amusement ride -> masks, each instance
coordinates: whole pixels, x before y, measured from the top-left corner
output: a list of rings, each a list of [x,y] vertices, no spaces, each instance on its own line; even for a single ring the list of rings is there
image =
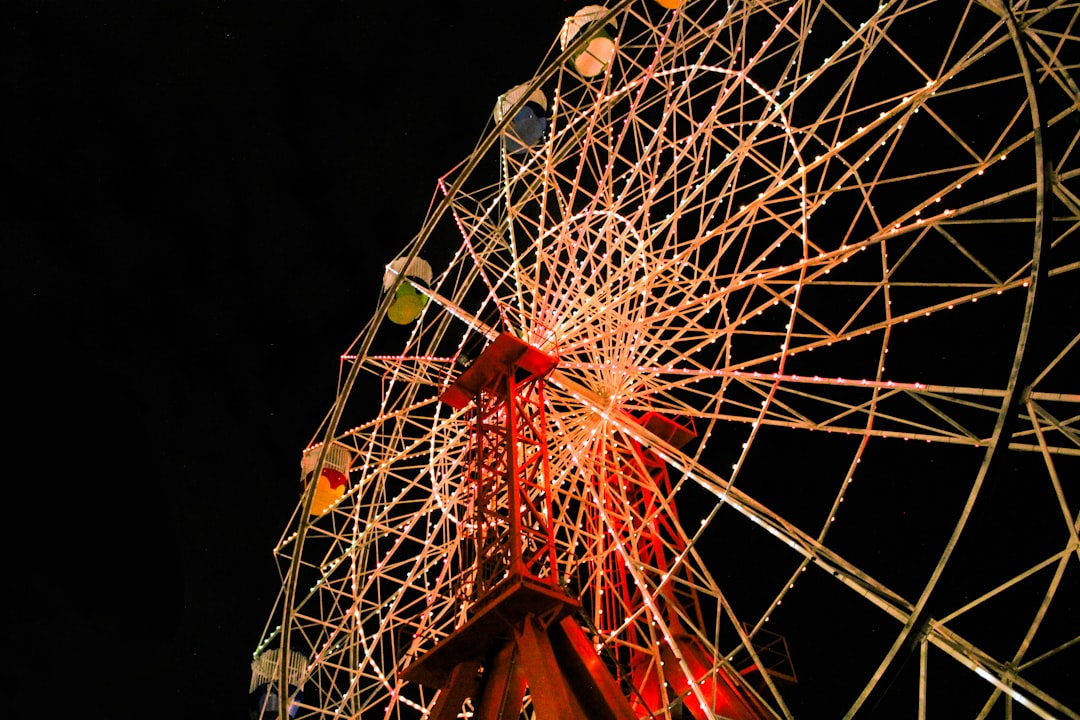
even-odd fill
[[[1080,718],[1080,392],[1077,385],[1080,330],[1080,2],[991,0],[848,3],[804,1],[627,0],[577,8],[552,34],[551,49],[533,76],[500,94],[475,150],[436,183],[436,196],[416,235],[388,256],[379,300],[341,361],[336,400],[301,455],[299,504],[275,548],[282,588],[251,662],[253,717],[381,719],[524,718],[1057,718]]]

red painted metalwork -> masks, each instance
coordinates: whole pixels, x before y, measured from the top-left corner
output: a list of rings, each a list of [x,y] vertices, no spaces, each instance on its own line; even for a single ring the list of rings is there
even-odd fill
[[[638,717],[660,716],[677,697],[695,719],[721,717],[736,720],[764,720],[775,716],[739,679],[713,663],[709,654],[695,637],[684,629],[683,617],[689,617],[695,627],[705,627],[701,606],[691,582],[677,582],[674,577],[686,567],[676,561],[687,549],[678,525],[670,477],[665,460],[647,445],[633,439],[628,450],[612,451],[611,459],[617,477],[630,478],[644,471],[651,479],[651,483],[626,484],[619,494],[634,506],[634,512],[623,516],[632,519],[631,527],[617,527],[615,534],[619,541],[636,542],[640,562],[667,579],[658,598],[663,604],[660,609],[673,636],[673,642],[662,647],[659,667],[652,653],[634,653],[628,659],[630,683],[635,690],[632,705]],[[693,426],[681,424],[656,412],[648,412],[636,421],[653,435],[679,450],[697,436]],[[610,554],[605,576],[613,578],[625,607],[638,607],[642,601],[635,584],[627,577],[625,567],[616,554]],[[610,600],[604,604],[605,625],[611,630],[625,619],[614,614],[620,603]],[[688,676],[680,664],[680,657],[701,692],[704,703],[693,693]]]
[[[473,716],[479,720],[519,718],[527,691],[536,717],[556,720],[635,720],[628,701],[572,615],[579,606],[558,584],[552,514],[544,417],[543,379],[555,366],[556,360],[507,333],[495,340],[443,395],[443,401],[460,409],[472,405],[469,469],[473,503],[466,542],[475,552],[465,590],[472,604],[467,622],[408,667],[404,674],[405,679],[441,689],[430,715],[437,720],[456,718],[467,700],[471,700]]]
[[[465,599],[478,602],[509,576],[532,577],[557,587],[555,543],[550,519],[552,515],[551,496],[546,487],[548,457],[544,427],[544,378],[554,367],[557,360],[509,334],[500,335],[443,394],[443,401],[460,409],[471,405],[471,434],[467,465],[472,492],[472,506],[467,531],[474,556],[465,584]]]
[[[470,698],[476,719],[518,718],[527,690],[537,718],[626,720],[661,715],[666,707],[679,701],[699,720],[716,716],[744,720],[771,718],[773,714],[735,677],[714,666],[702,645],[682,627],[682,616],[704,627],[701,609],[691,583],[672,581],[683,566],[676,561],[687,548],[678,529],[666,461],[642,442],[607,450],[606,476],[594,478],[607,509],[611,542],[636,544],[638,560],[669,580],[662,585],[661,609],[674,640],[661,649],[660,666],[651,652],[617,658],[626,669],[621,687],[597,655],[592,643],[573,617],[579,606],[560,586],[554,533],[544,414],[544,379],[557,365],[557,360],[509,334],[500,335],[442,395],[442,401],[458,409],[471,409],[468,470],[473,502],[464,540],[472,553],[462,598],[472,603],[468,621],[405,670],[405,679],[441,689],[431,717],[453,719]],[[600,634],[610,633],[626,619],[620,613],[643,602],[618,553],[607,553],[601,576],[608,581],[601,590]],[[652,412],[636,421],[652,435],[679,449],[696,436],[694,429]],[[686,668],[705,701],[693,692]],[[645,474],[652,483],[627,480]]]

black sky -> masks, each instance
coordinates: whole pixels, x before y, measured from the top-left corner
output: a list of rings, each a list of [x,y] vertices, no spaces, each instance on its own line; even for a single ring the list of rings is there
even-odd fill
[[[533,75],[570,7],[558,0],[522,5],[507,3],[189,2],[18,2],[6,12],[0,49],[5,115],[2,226],[5,286],[11,293],[6,315],[11,472],[8,476],[4,694],[15,717],[245,717],[250,655],[271,610],[278,583],[271,552],[297,499],[300,454],[332,401],[340,356],[374,309],[382,267],[418,229],[439,177],[465,156],[480,136],[498,94]]]
[[[249,663],[280,586],[271,552],[298,500],[300,456],[333,401],[340,357],[375,309],[383,267],[419,229],[439,178],[466,156],[483,132],[497,96],[536,72],[562,23],[585,2],[542,0],[526,4],[484,0],[414,3],[101,0],[97,3],[18,0],[5,6],[0,44],[3,189],[0,216],[5,305],[8,455],[4,634],[4,717],[246,718]]]

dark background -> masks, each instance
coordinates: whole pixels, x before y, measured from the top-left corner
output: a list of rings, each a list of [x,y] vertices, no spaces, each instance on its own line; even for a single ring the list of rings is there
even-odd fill
[[[563,19],[586,2],[539,0],[529,4],[482,0],[404,4],[333,0],[282,2],[243,0],[20,2],[6,4],[0,46],[3,190],[0,194],[0,245],[3,249],[5,392],[8,467],[4,530],[3,716],[19,718],[246,718],[250,659],[281,587],[272,552],[298,499],[300,456],[333,401],[341,356],[376,307],[383,268],[418,231],[440,177],[464,158],[483,134],[498,94],[529,79],[555,41]]]
[[[375,308],[383,266],[418,230],[439,178],[466,156],[483,132],[498,95],[534,74],[575,4],[482,2],[385,3],[228,1],[106,2],[18,2],[5,6],[0,54],[4,109],[2,221],[6,378],[9,471],[7,475],[3,692],[7,717],[245,717],[250,658],[280,587],[271,553],[298,498],[300,455],[333,400],[339,358]]]

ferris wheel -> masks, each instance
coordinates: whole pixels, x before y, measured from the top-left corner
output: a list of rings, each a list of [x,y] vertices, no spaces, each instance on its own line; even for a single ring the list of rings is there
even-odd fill
[[[388,262],[380,304],[343,358],[338,397],[300,463],[305,492],[275,551],[283,588],[254,656],[252,688],[262,713],[301,718],[608,717],[1079,717],[1075,667],[1080,667],[1080,447],[1076,285],[1080,263],[1080,2],[933,2],[829,3],[628,0],[580,8],[558,29],[539,71],[496,99],[490,126],[462,165],[438,181],[438,198],[415,238]]]

